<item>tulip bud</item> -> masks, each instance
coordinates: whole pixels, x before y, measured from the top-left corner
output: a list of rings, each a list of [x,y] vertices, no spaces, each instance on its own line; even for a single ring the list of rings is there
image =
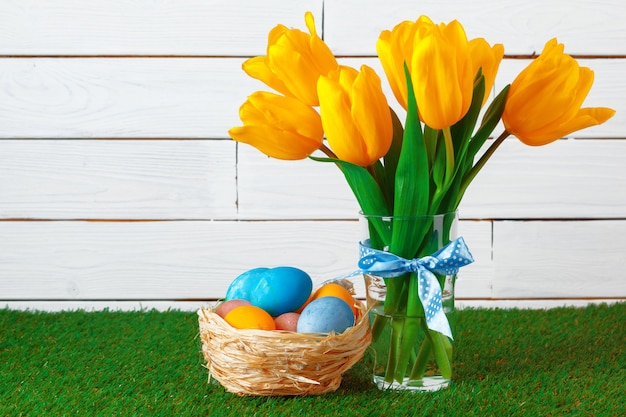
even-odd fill
[[[370,67],[363,65],[360,72],[352,68],[343,66],[326,76],[321,76],[318,85],[318,92],[320,99],[320,108],[322,123],[330,147],[339,159],[361,166],[366,167],[371,165],[386,154],[391,144],[393,132],[391,113],[378,76]]]
[[[320,104],[317,95],[317,80],[321,75],[325,75],[337,68],[338,64],[332,52],[316,32],[313,15],[309,11],[304,15],[309,34],[297,29],[289,29],[282,25],[277,25],[270,33],[268,37],[267,55],[251,58],[243,63],[243,70],[250,76],[263,82],[273,89],[285,95],[296,98],[310,106],[316,106]]]
[[[531,62],[516,78],[511,85],[502,118],[506,130],[527,145],[537,146],[547,144],[578,130],[603,123],[616,114],[612,108],[580,108],[592,87],[594,76],[593,71],[586,67],[580,67],[575,59],[564,53],[564,45],[558,43],[556,39],[551,39],[546,44],[540,56]]]
[[[309,106],[293,98],[282,96],[267,92],[256,92],[250,96],[240,109],[240,117],[245,126],[231,128],[228,133],[234,140],[251,145],[270,157],[286,160],[293,160],[304,159],[320,147],[323,139],[323,132],[319,113]]]

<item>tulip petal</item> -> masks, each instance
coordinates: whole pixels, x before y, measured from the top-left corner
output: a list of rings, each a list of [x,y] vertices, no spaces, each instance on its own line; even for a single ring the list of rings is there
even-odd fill
[[[376,50],[389,84],[394,95],[399,104],[405,109],[407,108],[406,97],[406,83],[405,79],[398,76],[395,61],[397,55],[392,54],[391,39],[391,32],[387,31],[382,31],[378,39],[376,45]]]
[[[317,34],[313,15],[311,12],[307,11],[306,13],[305,11],[305,23],[309,32],[312,36],[317,37]]]
[[[309,87],[317,82],[318,74],[313,72],[311,67],[306,64],[306,61],[301,54],[293,50],[291,46],[278,43],[270,47],[269,52],[269,65],[271,70],[277,77],[283,81],[288,91],[295,97],[308,105],[315,106],[319,104],[316,92]]]
[[[565,137],[570,134],[577,131],[604,123],[608,120],[615,114],[615,110],[608,108],[584,108],[579,111],[577,115],[558,127],[544,132],[540,131],[525,137],[519,137],[520,141],[531,146],[541,146],[552,142],[557,139]]]
[[[360,73],[356,79],[352,88],[352,105],[351,114],[357,126],[365,144],[365,150],[370,161],[369,165],[386,153],[390,146],[393,134],[391,115],[388,103],[382,91],[381,83],[380,79],[374,70],[363,64]]]
[[[263,82],[276,91],[288,96],[294,97],[311,106],[317,106],[319,102],[317,95],[317,80],[320,75],[325,75],[330,71],[336,69],[338,65],[334,56],[329,48],[317,34],[312,13],[308,12],[305,15],[305,22],[310,34],[297,29],[289,29],[282,25],[278,25],[271,30],[268,39],[266,56],[251,58],[244,63],[243,68],[248,75]]]
[[[362,141],[358,140],[360,134],[351,116],[350,104],[347,92],[343,90],[338,82],[322,75],[318,82],[318,92],[320,100],[320,107],[322,123],[327,140],[331,148],[338,158],[361,166],[368,166],[363,155],[365,153]]]
[[[282,80],[275,75],[271,70],[266,56],[257,56],[244,61],[242,68],[249,76],[260,81],[261,81],[271,88],[285,95],[292,95]]]
[[[400,105],[406,110],[407,106],[407,90],[406,79],[404,69],[405,62],[409,65],[415,30],[415,22],[404,21],[395,26],[393,31],[382,31],[376,45],[376,49],[385,74],[392,89],[393,94]]]
[[[416,44],[412,62],[412,77],[416,100],[421,117],[425,124],[434,129],[441,129],[451,126],[460,120],[467,112],[471,104],[474,76],[469,55],[468,44],[465,34],[460,24],[453,22],[445,30],[445,35],[438,27],[429,35]]]
[[[495,44],[492,48],[484,38],[476,38],[469,41],[469,49],[472,62],[472,71],[475,76],[481,68],[482,69],[482,73],[485,78],[485,94],[482,105],[484,105],[488,99],[494,84],[497,72],[504,55],[504,48],[502,44]]]
[[[252,145],[267,155],[280,159],[303,159],[320,147],[323,137],[323,131],[320,116],[315,110],[296,99],[267,92],[255,92],[242,105],[240,109],[240,117],[245,126],[231,129],[229,133],[234,140]]]
[[[353,68],[341,65],[339,69],[321,77],[318,82],[318,93],[320,100],[320,109],[322,122],[328,143],[338,159],[364,167],[370,166],[385,155],[391,145],[393,134],[393,124],[389,107],[385,96],[382,90],[380,78],[371,68],[363,65],[360,72]]]
[[[556,39],[551,39],[545,45],[541,55],[531,62],[516,78],[511,85],[502,119],[507,131],[520,139],[523,143],[536,146],[544,145],[581,129],[603,123],[609,119],[614,113],[613,109],[601,108],[580,109],[593,84],[594,74],[589,68],[581,67],[575,59],[564,53],[564,45],[558,43]]]
[[[285,131],[279,132],[266,125],[262,126],[244,126],[231,128],[228,132],[233,139],[239,142],[248,144],[256,148],[263,153],[273,158],[285,160],[298,160],[306,158],[319,147],[319,143],[315,140],[297,135],[292,132]],[[297,144],[297,146],[292,145]]]
[[[240,118],[246,125],[257,124],[268,124],[279,130],[286,130],[293,131],[303,136],[313,138],[317,138],[318,147],[323,136],[323,131],[319,114],[311,107],[293,98],[282,96],[267,92],[256,92],[249,97],[247,101],[240,109]],[[248,107],[253,107],[256,114],[247,115]]]

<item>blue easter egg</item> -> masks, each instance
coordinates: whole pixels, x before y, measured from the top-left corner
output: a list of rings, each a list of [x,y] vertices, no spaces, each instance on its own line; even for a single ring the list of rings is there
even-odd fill
[[[262,275],[251,294],[249,301],[254,305],[261,308],[266,311],[271,315],[275,317],[284,313],[296,311],[299,308],[308,300],[312,290],[312,281],[309,275],[305,272],[297,268],[286,266],[279,266],[268,270]]]
[[[270,268],[254,268],[243,273],[233,280],[229,286],[226,293],[225,300],[245,300],[250,301],[251,295],[260,279],[261,280],[265,273]]]
[[[326,296],[311,301],[303,310],[300,315],[297,326],[297,332],[302,333],[342,333],[348,328],[353,326],[355,322],[355,317],[351,307],[343,300],[337,297],[331,296]]]
[[[297,268],[285,266],[271,268],[256,268],[245,272],[236,278],[230,285],[226,294],[225,300],[247,300],[253,305],[264,310],[275,317],[283,313],[297,311],[308,299],[312,290],[312,280],[307,273]]]

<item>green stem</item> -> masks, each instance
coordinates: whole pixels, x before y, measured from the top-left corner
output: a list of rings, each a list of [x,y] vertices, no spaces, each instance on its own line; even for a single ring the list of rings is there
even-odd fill
[[[460,185],[457,201],[463,196],[466,189],[496,150],[504,141],[511,134],[505,130],[490,146],[487,150],[481,157],[475,165],[470,169]]]
[[[422,378],[426,370],[427,364],[432,356],[432,344],[429,337],[426,337],[421,344],[420,349],[415,362],[409,376],[409,380],[418,380]],[[428,331],[424,318],[423,318],[421,321],[421,326],[426,335]]]
[[[444,188],[447,188],[453,176],[455,169],[454,170],[455,165],[454,148],[450,127],[443,128],[443,133],[445,142],[446,154],[446,169],[444,177]]]
[[[380,336],[381,333],[384,329],[389,319],[386,315],[374,314],[373,322],[371,325],[372,343],[376,342]]]
[[[399,277],[395,278],[385,279],[386,290],[386,294],[384,304],[384,315],[393,315],[397,313],[399,308],[401,304],[402,295],[402,291],[404,286],[404,277]]]
[[[323,143],[322,143],[318,149],[324,153],[327,156],[332,159],[338,159],[334,152]]]
[[[402,383],[406,374],[408,365],[415,348],[417,341],[422,318],[420,318],[424,313],[418,295],[418,277],[416,273],[411,273],[409,279],[406,315],[403,331],[401,346],[395,368],[395,378],[398,382]]]
[[[452,373],[451,360],[448,354],[444,340],[447,336],[433,330],[429,330],[428,333],[432,343],[434,352],[435,360],[440,371],[442,376],[447,379],[450,379]]]
[[[384,313],[391,322],[390,348],[385,375],[385,382],[392,383],[402,347],[403,334],[404,330],[404,319],[400,317],[405,313],[401,309],[406,289],[405,283],[406,275],[387,279],[385,281],[387,289],[384,306]]]
[[[385,382],[389,383],[393,383],[395,372],[397,365],[397,358],[399,358],[404,328],[405,319],[399,316],[391,317],[391,334],[390,338],[391,340],[389,353],[385,375]]]
[[[453,357],[453,347],[452,343],[450,339],[444,335],[440,335],[444,345],[449,360],[451,364],[452,363]]]

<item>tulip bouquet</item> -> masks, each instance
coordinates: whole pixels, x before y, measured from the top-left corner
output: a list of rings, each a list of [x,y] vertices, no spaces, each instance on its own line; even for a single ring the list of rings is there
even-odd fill
[[[234,140],[252,145],[270,157],[289,160],[309,158],[317,161],[335,163],[344,175],[364,215],[398,218],[454,212],[473,179],[505,139],[512,135],[527,145],[545,145],[578,130],[605,122],[615,113],[610,108],[581,108],[593,82],[594,73],[563,52],[565,47],[554,39],[547,42],[542,53],[488,103],[504,50],[501,44],[490,45],[484,38],[468,39],[459,21],[436,24],[423,15],[415,21],[405,21],[381,33],[376,45],[378,57],[395,98],[406,113],[404,124],[390,106],[382,88],[381,78],[365,64],[358,69],[339,64],[329,48],[316,32],[313,16],[306,12],[305,20],[309,33],[279,25],[270,30],[266,55],[252,58],[243,63],[243,69],[248,75],[263,82],[276,92],[254,92],[241,107],[239,115],[244,125],[230,129],[229,133]],[[369,218],[370,246],[409,259],[426,255],[424,229],[416,222],[403,222],[402,227],[384,222],[378,217]],[[384,307],[386,315],[401,313],[411,317],[423,314],[424,309],[415,293],[418,284],[415,272],[408,272],[400,277],[386,280],[387,292]],[[394,355],[390,355],[388,381],[403,379],[408,365],[414,361],[413,336],[420,324],[406,320],[394,329]],[[450,345],[447,337],[436,333],[431,340],[439,368],[449,370]],[[493,140],[488,140],[501,121],[504,131]],[[373,323],[373,339],[378,336]]]

